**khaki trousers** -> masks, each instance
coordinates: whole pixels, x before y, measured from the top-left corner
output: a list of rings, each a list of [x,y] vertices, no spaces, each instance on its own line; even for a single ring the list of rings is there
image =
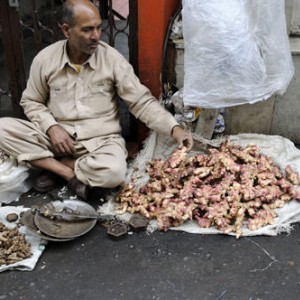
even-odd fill
[[[109,137],[104,140],[102,147],[90,152],[78,141],[75,146],[76,151],[73,157],[76,159],[74,172],[77,178],[85,184],[94,187],[114,188],[123,183],[124,184],[127,167],[126,159],[127,153],[125,146],[125,142],[122,137]],[[6,117],[0,119],[0,149],[12,156],[16,158],[19,163],[27,165],[33,160],[50,157],[55,157],[49,137],[40,130],[32,123],[28,121],[20,119]]]

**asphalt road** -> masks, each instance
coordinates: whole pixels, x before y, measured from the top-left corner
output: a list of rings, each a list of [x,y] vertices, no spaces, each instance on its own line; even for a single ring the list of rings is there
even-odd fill
[[[201,235],[175,231],[147,233],[143,232],[130,232],[125,238],[117,240],[111,238],[104,227],[97,223],[90,232],[74,240],[66,242],[48,242],[46,248],[33,271],[6,271],[0,274],[0,300],[21,299],[31,300],[40,299],[52,300],[85,299],[94,300],[99,299],[154,300],[203,300],[207,299],[224,300],[298,300],[300,296],[300,259],[299,255],[300,239],[300,226],[296,224],[290,234],[281,234],[275,237],[261,236],[236,238],[231,236],[219,235]],[[51,200],[55,195],[55,191],[50,195],[26,195],[17,203],[29,206]]]

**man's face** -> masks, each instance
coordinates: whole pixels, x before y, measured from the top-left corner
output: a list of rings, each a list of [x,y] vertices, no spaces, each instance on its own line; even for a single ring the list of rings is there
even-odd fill
[[[68,39],[68,46],[70,50],[70,55],[81,56],[85,56],[87,57],[94,53],[97,49],[101,34],[101,19],[98,11],[89,9],[83,9],[85,8],[75,10],[75,14],[74,23],[71,25],[67,25],[68,27],[65,34]]]

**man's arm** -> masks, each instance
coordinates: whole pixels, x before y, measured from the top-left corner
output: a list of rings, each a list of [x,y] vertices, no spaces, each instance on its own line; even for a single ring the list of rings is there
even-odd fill
[[[133,69],[127,61],[123,58],[119,58],[119,61],[115,68],[116,85],[119,95],[127,104],[130,112],[138,119],[142,121],[147,127],[162,134],[172,136],[180,148],[184,145],[186,145],[190,151],[193,145],[193,141],[191,133],[181,128],[173,116],[167,111],[164,108],[159,102],[151,93],[149,89],[142,84],[134,73]]]
[[[23,93],[21,99],[20,104],[23,109],[25,114],[29,120],[39,127],[42,131],[46,133],[49,127],[58,124],[47,106],[47,102],[49,97],[49,89],[43,69],[43,65],[39,58],[40,57],[35,57],[32,63],[28,80],[26,88]]]
[[[42,63],[40,61],[39,57],[36,57],[31,65],[30,74],[25,91],[23,93],[20,103],[24,110],[24,112],[28,119],[49,136],[55,152],[58,155],[70,155],[75,152],[74,141],[70,135],[60,126],[58,124],[47,105],[47,102],[49,98],[49,89]]]

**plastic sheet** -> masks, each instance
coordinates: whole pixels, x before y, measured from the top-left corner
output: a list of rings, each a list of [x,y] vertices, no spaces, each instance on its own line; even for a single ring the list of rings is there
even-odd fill
[[[26,192],[31,188],[32,184],[29,178],[30,172],[29,174],[29,169],[23,166],[19,166],[14,158],[10,157],[5,157],[2,159],[0,159],[0,207],[2,202],[3,203],[7,204],[17,200],[20,195]]]
[[[15,263],[7,265],[0,265],[0,272],[11,270],[30,271],[34,270],[39,258],[43,252],[48,241],[43,240],[37,235],[31,233],[25,226],[20,226],[19,231],[24,234],[27,241],[31,246],[31,250],[32,256],[26,259],[24,259]],[[4,207],[0,207],[0,222],[9,228],[13,228],[17,225],[14,223],[10,223],[6,221],[6,215],[11,213],[15,213],[19,215],[22,211],[23,213],[29,209],[22,206],[13,207],[15,206],[6,206]]]
[[[196,0],[192,1],[183,1],[183,8],[182,13],[185,50],[184,57],[184,105],[199,106],[205,108],[220,108],[255,102],[268,99],[274,94],[283,94],[292,79],[294,71],[286,28],[284,0],[266,0],[262,1],[252,0]]]
[[[288,139],[281,136],[257,134],[241,134],[228,136],[230,143],[239,145],[245,147],[250,144],[254,144],[260,147],[260,152],[272,158],[275,164],[279,166],[283,172],[287,165],[291,165],[296,172],[300,173],[300,150],[296,148],[293,142]],[[148,161],[154,159],[167,159],[176,147],[176,144],[172,138],[168,136],[160,135],[155,132],[151,132],[150,136],[145,142],[144,147],[129,167],[126,180],[129,184],[133,177],[137,178],[137,186],[146,184],[149,178],[146,171]],[[277,217],[274,219],[274,223],[263,227],[253,231],[249,230],[244,224],[242,230],[242,236],[252,236],[263,235],[274,236],[284,232],[290,232],[293,228],[293,224],[300,221],[300,201],[292,200],[284,205],[282,208],[276,209]],[[169,229],[183,231],[196,234],[222,234],[222,232],[214,227],[205,228],[201,227],[194,221],[188,221],[177,227],[172,227]],[[116,214],[119,203],[112,197],[109,201],[100,207],[99,211],[104,214]],[[226,139],[216,139],[212,140],[203,140],[203,142],[217,147]],[[191,156],[203,153],[198,142],[190,153]],[[153,231],[157,229],[157,223],[155,219],[151,219],[148,230]],[[130,218],[131,214],[127,212],[117,217],[125,221]],[[194,135],[194,139],[198,139],[198,135]],[[234,236],[234,233],[229,234]]]

